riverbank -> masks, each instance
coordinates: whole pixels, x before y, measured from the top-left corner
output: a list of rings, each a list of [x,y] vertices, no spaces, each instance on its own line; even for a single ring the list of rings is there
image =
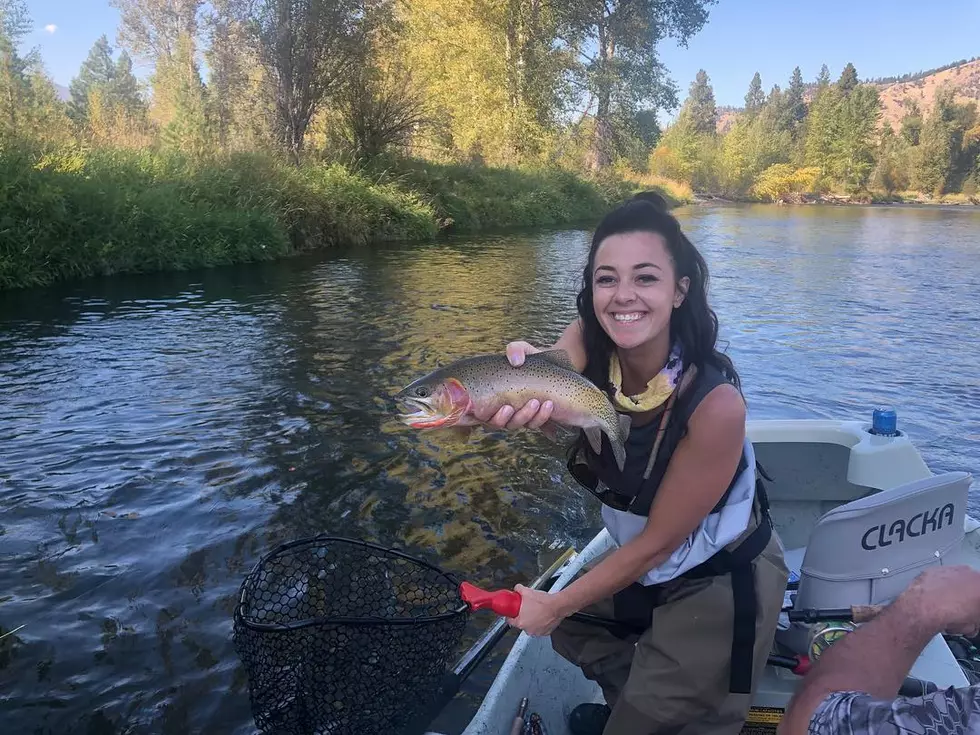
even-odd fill
[[[265,154],[235,154],[198,161],[175,155],[117,149],[85,150],[77,147],[43,155],[25,147],[0,150],[0,289],[31,287],[90,276],[184,269],[279,258],[334,245],[368,244],[373,241],[428,239],[449,231],[463,232],[520,226],[558,226],[592,222],[611,206],[647,184],[614,176],[598,181],[560,170],[497,169],[400,159],[357,172],[336,164],[312,162],[296,168]],[[682,201],[656,185],[674,206]]]
[[[772,200],[755,197],[727,197],[713,194],[697,193],[693,194],[693,203],[699,204],[718,203],[746,204],[809,205],[816,204],[845,206],[852,205],[912,205],[935,206],[980,206],[980,196],[969,196],[960,193],[950,194],[937,198],[933,198],[914,192],[890,194],[876,193],[855,196],[831,194],[791,194]]]

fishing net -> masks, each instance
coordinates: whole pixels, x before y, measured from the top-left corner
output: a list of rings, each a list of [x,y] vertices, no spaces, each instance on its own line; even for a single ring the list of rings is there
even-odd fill
[[[434,567],[403,553],[360,541],[331,537],[320,537],[285,543],[261,558],[243,581],[234,617],[234,646],[247,674],[252,714],[259,731],[279,734],[402,735],[407,725],[428,711],[466,625],[468,608],[461,598],[456,580]]]

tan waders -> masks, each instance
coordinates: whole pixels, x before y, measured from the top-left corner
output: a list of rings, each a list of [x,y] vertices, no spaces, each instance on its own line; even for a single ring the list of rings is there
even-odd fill
[[[764,521],[746,532],[727,549],[680,578],[650,588],[635,584],[610,599],[604,600],[584,610],[599,616],[648,621],[650,626],[642,635],[625,634],[621,637],[601,627],[565,620],[552,634],[552,646],[561,656],[580,666],[587,677],[600,685],[611,714],[600,735],[738,735],[748,713],[752,691],[764,668],[773,641],[788,575],[781,544],[766,515]]]

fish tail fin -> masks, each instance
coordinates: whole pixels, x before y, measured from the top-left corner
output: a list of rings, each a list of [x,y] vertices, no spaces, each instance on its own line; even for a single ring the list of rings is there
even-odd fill
[[[620,472],[624,468],[626,456],[625,443],[629,435],[632,419],[630,415],[616,412],[616,423],[610,427],[607,433],[614,457]]]

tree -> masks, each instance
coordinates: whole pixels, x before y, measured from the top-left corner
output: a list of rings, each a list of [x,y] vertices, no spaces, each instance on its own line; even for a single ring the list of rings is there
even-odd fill
[[[592,170],[602,169],[611,164],[615,121],[626,117],[640,107],[648,109],[673,108],[677,105],[677,91],[658,58],[657,45],[663,39],[674,38],[681,46],[707,22],[707,7],[714,0],[572,0],[563,3],[556,0],[553,6],[560,15],[560,35],[578,57],[571,71],[577,85],[594,104],[594,130],[586,164]]]
[[[828,85],[818,90],[810,106],[807,121],[803,148],[804,152],[803,157],[806,166],[816,168],[819,172],[818,185],[826,184],[831,173],[831,150],[836,133],[837,110],[843,95],[837,87]]]
[[[109,0],[110,4],[120,11],[118,43],[140,58],[155,62],[160,59],[171,59],[176,52],[180,37],[185,34],[196,42],[199,25],[199,16],[204,0]]]
[[[69,116],[76,124],[84,125],[88,116],[88,100],[90,91],[94,88],[100,88],[104,90],[115,80],[116,66],[112,58],[112,50],[107,38],[104,33],[95,43],[80,68],[78,75],[72,79],[70,86],[70,101],[68,109]]]
[[[806,106],[804,98],[804,86],[800,66],[795,66],[786,94],[785,101],[785,111],[787,118],[787,128],[791,130],[795,136],[806,115]]]
[[[112,80],[108,86],[108,92],[115,103],[119,105],[128,115],[136,117],[144,115],[146,110],[146,104],[141,95],[138,81],[133,72],[132,58],[124,49],[116,61],[114,74]]]
[[[831,170],[837,182],[849,192],[854,193],[865,189],[874,166],[875,158],[875,134],[881,114],[880,101],[877,89],[873,85],[859,84],[843,97],[836,108],[833,128],[835,132],[831,145]]]
[[[755,116],[765,103],[765,95],[762,89],[761,75],[756,71],[750,83],[749,89],[745,97],[745,113],[750,116]]]
[[[826,88],[830,83],[830,75],[828,65],[823,64],[819,73],[816,81],[818,89]]]
[[[30,86],[27,74],[30,65],[28,61],[17,54],[16,43],[19,22],[8,7],[0,6],[2,12],[0,28],[0,138],[17,134],[22,126],[21,116],[30,93]]]
[[[212,123],[215,142],[222,149],[253,149],[269,147],[272,143],[274,112],[267,74],[260,64],[249,28],[250,21],[248,0],[210,0],[201,20],[202,33],[207,43],[204,53],[204,59],[208,70],[207,89],[208,115]]]
[[[397,66],[393,68],[376,65],[364,65],[356,68],[338,97],[339,109],[344,124],[342,134],[345,143],[356,159],[367,160],[378,156],[389,147],[407,144],[415,130],[427,121],[427,113],[424,102],[408,71]]]
[[[564,6],[543,0],[509,0],[500,3],[487,0],[413,0],[406,7],[388,48],[395,49],[387,63],[400,62],[424,94],[431,122],[417,137],[418,142],[441,155],[506,165],[526,160],[542,162],[561,145],[558,141],[564,120],[572,115],[571,53],[558,37],[559,14]]]
[[[153,79],[153,104],[151,115],[160,128],[162,140],[166,147],[196,156],[202,156],[210,150],[210,130],[204,86],[194,56],[194,42],[189,33],[181,33],[171,55],[162,57],[157,63]]]
[[[299,163],[307,129],[314,115],[328,97],[363,59],[368,26],[381,4],[365,0],[259,0],[251,26],[258,49],[259,59],[266,71],[274,91],[277,137],[283,148]]]
[[[713,134],[716,130],[717,122],[717,113],[714,95],[706,71],[700,69],[691,85],[687,102],[687,111],[692,129],[696,134],[705,135]]]
[[[953,89],[947,85],[936,89],[932,111],[923,124],[915,162],[913,180],[918,189],[938,197],[960,188],[972,178],[980,148],[979,131],[972,130],[977,124],[977,111],[975,103],[963,104],[956,103]]]
[[[919,144],[923,121],[920,108],[918,104],[915,100],[906,100],[905,113],[901,121],[900,133],[909,145],[916,146]]]
[[[0,36],[4,37],[15,47],[18,40],[29,32],[31,28],[31,20],[24,0],[0,0]]]
[[[507,0],[504,19],[505,54],[507,74],[507,85],[511,109],[516,122],[518,118],[526,116],[532,119],[541,130],[549,128],[555,123],[555,113],[564,102],[566,91],[562,78],[567,65],[567,54],[556,49],[558,15],[553,5],[544,0]]]
[[[48,143],[58,143],[68,136],[68,121],[64,113],[64,105],[57,97],[52,81],[44,72],[38,51],[34,49],[22,57],[17,51],[17,43],[31,29],[31,19],[23,0],[0,0],[0,139],[14,137]]]
[[[847,94],[859,84],[859,82],[856,69],[852,63],[849,61],[843,70],[837,84],[841,91]]]
[[[209,44],[205,56],[209,70],[209,83],[211,110],[216,129],[217,144],[223,148],[227,146],[233,124],[234,99],[240,94],[245,84],[245,75],[242,66],[242,53],[245,39],[241,30],[243,18],[240,14],[242,10],[234,0],[214,0],[209,11],[205,16],[204,23]]]
[[[908,152],[908,143],[901,137],[895,134],[890,125],[885,125],[882,130],[877,155],[877,161],[869,183],[871,188],[889,194],[906,189],[909,183],[908,170],[906,159]]]

